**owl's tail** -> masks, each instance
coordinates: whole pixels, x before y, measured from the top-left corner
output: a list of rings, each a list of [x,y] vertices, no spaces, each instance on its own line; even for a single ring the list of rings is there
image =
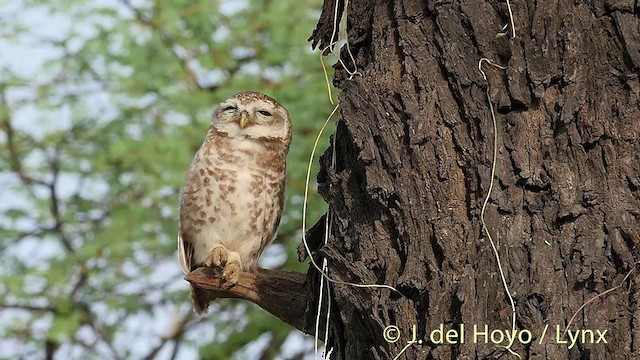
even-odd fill
[[[199,315],[205,315],[208,311],[210,305],[216,298],[210,291],[199,289],[191,285],[191,296],[192,298],[194,311]]]

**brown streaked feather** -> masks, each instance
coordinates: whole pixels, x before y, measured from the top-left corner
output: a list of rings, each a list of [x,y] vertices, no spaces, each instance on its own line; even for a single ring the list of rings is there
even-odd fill
[[[280,189],[278,192],[279,198],[277,212],[275,218],[275,222],[272,229],[271,233],[263,239],[262,244],[257,255],[258,258],[262,253],[268,244],[269,245],[275,239],[284,208],[285,200],[285,191],[284,191],[286,184],[286,177],[280,182]]]
[[[177,245],[180,265],[182,270],[185,275],[189,274],[193,269],[192,267],[193,263],[193,254],[194,250],[192,245],[188,241],[184,241],[181,233],[179,231],[177,238]],[[177,226],[180,228],[180,225]]]
[[[184,240],[182,234],[178,233],[178,250],[180,265],[185,275],[196,269],[198,267],[193,262],[193,255],[194,249],[191,243]],[[216,297],[210,295],[210,292],[190,286],[190,292],[193,304],[194,311],[199,315],[203,315],[206,314],[210,305],[216,298]]]
[[[190,292],[193,304],[193,308],[195,312],[199,315],[207,314],[209,307],[217,297],[210,295],[210,291],[199,289],[193,286],[190,287]]]

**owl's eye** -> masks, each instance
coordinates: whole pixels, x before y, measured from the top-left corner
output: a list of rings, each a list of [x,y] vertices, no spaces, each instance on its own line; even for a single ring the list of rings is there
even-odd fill
[[[226,106],[223,108],[222,107],[222,111],[227,112],[234,112],[238,109],[236,108],[238,107],[232,105]]]
[[[258,110],[257,112],[262,115],[265,116],[272,116],[272,113],[269,112],[265,110]]]

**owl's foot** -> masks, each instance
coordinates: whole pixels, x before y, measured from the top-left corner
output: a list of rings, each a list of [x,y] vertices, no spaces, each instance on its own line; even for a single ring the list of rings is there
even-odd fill
[[[216,245],[211,251],[210,256],[206,259],[205,264],[207,267],[211,267],[224,268],[227,263],[229,255],[227,250],[224,246],[220,245]]]
[[[224,284],[224,288],[230,288],[236,285],[240,277],[240,273],[242,269],[241,260],[239,254],[236,252],[228,252],[228,260],[223,270],[221,278]]]
[[[225,288],[230,288],[234,286],[238,283],[240,277],[241,267],[240,263],[234,261],[228,263],[225,267],[222,274],[222,278]]]

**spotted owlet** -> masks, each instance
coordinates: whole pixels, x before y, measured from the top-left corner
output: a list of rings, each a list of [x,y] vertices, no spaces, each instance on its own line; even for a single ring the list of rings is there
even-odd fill
[[[222,270],[222,282],[229,288],[237,283],[240,273],[256,265],[258,259],[269,242],[273,239],[282,214],[285,184],[286,157],[291,139],[291,124],[287,110],[272,98],[257,92],[243,92],[232,96],[215,108],[212,122],[202,145],[195,155],[187,174],[181,197],[179,215],[178,249],[180,264],[185,275],[200,266],[217,267]],[[191,294],[195,312],[204,315],[213,299],[206,292],[191,286]]]

